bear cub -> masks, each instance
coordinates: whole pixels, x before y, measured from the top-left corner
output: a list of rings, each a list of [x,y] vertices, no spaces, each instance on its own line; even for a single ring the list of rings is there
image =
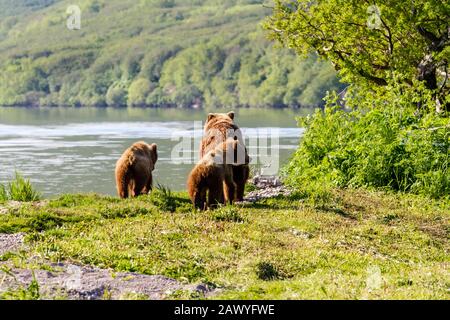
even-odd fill
[[[218,205],[230,203],[231,205],[236,199],[236,191],[237,187],[233,177],[233,167],[244,164],[248,164],[250,160],[246,148],[237,140],[233,139],[229,139],[218,146],[213,150],[208,152],[195,167],[190,174],[188,180],[188,191],[191,201],[197,209],[203,210],[216,208]]]
[[[150,145],[144,142],[137,142],[125,151],[116,164],[115,175],[118,194],[120,198],[136,197],[142,194],[148,194],[152,189],[153,180],[152,176],[158,157],[156,144]]]

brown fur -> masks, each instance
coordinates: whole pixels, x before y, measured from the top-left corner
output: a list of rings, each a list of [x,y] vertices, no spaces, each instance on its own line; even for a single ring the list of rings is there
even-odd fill
[[[210,208],[215,208],[219,204],[233,203],[236,198],[236,193],[237,187],[233,177],[233,170],[236,163],[239,152],[245,153],[245,162],[248,164],[249,159],[245,149],[237,140],[229,139],[205,155],[192,171],[188,179],[188,191],[192,202],[196,208],[203,210]]]
[[[200,149],[200,157],[202,158],[209,152],[217,148],[217,146],[231,138],[237,140],[243,146],[245,146],[241,132],[239,128],[234,121],[235,115],[233,111],[226,114],[214,113],[209,114],[204,129],[204,137],[203,137]],[[248,164],[248,162],[245,164],[233,166],[233,178],[236,185],[236,193],[235,197],[237,201],[242,201],[244,197],[245,186],[248,180],[250,171]]]
[[[152,176],[152,171],[154,170],[158,157],[156,144],[149,145],[144,142],[137,142],[125,151],[117,163],[115,172],[116,182],[118,194],[120,198],[128,198],[129,196],[136,197],[142,194],[148,194],[152,189],[152,185],[153,181]]]

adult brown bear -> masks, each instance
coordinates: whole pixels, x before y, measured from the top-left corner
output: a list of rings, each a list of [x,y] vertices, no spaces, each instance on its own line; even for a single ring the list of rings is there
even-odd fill
[[[156,144],[149,145],[144,142],[137,142],[125,151],[117,163],[115,173],[117,189],[120,198],[128,198],[130,195],[136,197],[142,194],[148,194],[152,189],[152,185],[153,181],[152,176],[152,171],[154,170],[158,157]]]
[[[250,159],[244,146],[237,140],[230,138],[225,142],[217,146],[214,150],[210,151],[203,157],[190,174],[188,180],[188,192],[192,202],[197,209],[204,210],[208,208],[214,208],[218,205],[228,203],[232,204],[236,197],[237,186],[233,178],[234,172],[234,167],[239,164],[243,163],[248,165]]]
[[[209,114],[204,128],[204,136],[201,143],[200,152],[200,158],[202,159],[207,153],[212,151],[219,145],[225,142],[228,138],[236,139],[245,149],[245,143],[240,128],[234,123],[235,115],[234,111],[227,113],[213,113]],[[245,186],[249,177],[250,172],[248,162],[233,166],[233,179],[236,186],[236,195],[235,197],[237,201],[242,201],[244,197]]]

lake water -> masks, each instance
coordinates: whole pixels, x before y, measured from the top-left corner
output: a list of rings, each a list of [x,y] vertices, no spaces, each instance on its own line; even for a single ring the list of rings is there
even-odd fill
[[[198,144],[202,134],[202,126],[207,114],[203,111],[171,109],[54,108],[29,109],[25,108],[0,108],[0,183],[6,183],[14,176],[14,172],[18,171],[31,181],[44,196],[50,197],[66,193],[79,193],[94,192],[104,194],[115,195],[114,168],[117,160],[125,149],[135,142],[140,140],[158,144],[159,158],[154,174],[155,182],[175,190],[184,190],[188,173],[193,168],[198,149]],[[242,109],[237,111],[235,121],[243,129],[253,162],[252,167],[254,171],[270,174],[286,163],[297,147],[303,130],[296,127],[296,118],[300,113],[290,110]]]

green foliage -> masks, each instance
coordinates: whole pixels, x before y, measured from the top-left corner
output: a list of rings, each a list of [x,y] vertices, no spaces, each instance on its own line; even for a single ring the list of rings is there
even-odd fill
[[[109,88],[106,94],[106,103],[110,106],[125,106],[127,103],[127,94],[126,90],[123,86],[116,84],[112,84]]]
[[[277,0],[272,17],[266,20],[265,28],[269,30],[272,37],[304,56],[314,51],[333,63],[344,81],[360,88],[374,90],[383,94],[389,89],[385,87],[394,81],[410,85],[418,78],[440,101],[443,106],[448,101],[449,86],[447,79],[449,73],[448,60],[450,49],[450,42],[448,34],[448,18],[450,14],[450,7],[447,2],[438,0],[414,0],[409,2],[406,10],[404,1],[386,0],[376,2],[331,0],[314,1],[304,0],[293,1]]]
[[[150,81],[146,79],[142,78],[135,80],[131,85],[129,89],[128,96],[128,105],[131,106],[145,106],[147,97],[151,92],[154,87]]]
[[[33,187],[30,181],[26,179],[24,179],[20,173],[16,172],[15,179],[9,183],[5,186],[0,184],[0,202],[11,200],[15,201],[26,202],[38,201],[41,197],[39,193]]]
[[[432,113],[427,113],[419,118],[415,113],[415,109],[405,107],[399,102],[395,105],[369,109],[363,112],[359,110],[350,112],[329,106],[323,111],[318,110],[314,115],[300,119],[300,125],[306,127],[307,131],[298,150],[285,171],[287,182],[297,187],[308,183],[342,187],[366,187],[381,188],[427,195],[435,198],[448,196],[450,192],[450,172],[449,167],[450,129],[447,119]]]
[[[240,213],[239,209],[235,207],[231,206],[225,206],[227,207],[222,207],[214,211],[213,210],[212,216],[215,221],[224,222],[244,222],[245,220]]]
[[[275,280],[280,278],[280,275],[276,267],[272,263],[266,262],[259,262],[256,266],[256,274],[259,280],[260,279],[266,281]]]
[[[154,205],[161,210],[165,212],[175,212],[177,208],[177,202],[170,189],[165,187],[166,186],[159,185],[156,189],[151,192],[150,197],[150,202]]]
[[[110,219],[115,218],[126,218],[139,216],[148,215],[152,213],[152,210],[147,209],[147,208],[132,206],[124,207],[108,206],[106,207],[101,209],[99,212],[102,217]]]
[[[340,89],[335,73],[329,63],[319,60],[313,55],[305,61],[296,58],[294,52],[275,50],[257,25],[271,12],[262,6],[262,1],[239,1],[233,0],[222,2],[214,0],[200,1],[147,0],[137,1],[103,1],[85,0],[80,5],[82,9],[82,31],[70,31],[65,26],[65,8],[72,3],[68,0],[40,2],[36,1],[22,1],[17,5],[9,1],[0,5],[0,9],[5,8],[5,21],[0,24],[0,105],[73,106],[93,105],[98,106],[126,106],[231,107],[248,106],[307,107],[321,105],[326,90]]]
[[[0,203],[3,202],[7,201],[9,199],[7,191],[5,186],[1,184],[0,185]]]
[[[31,218],[29,222],[29,227],[33,230],[40,232],[46,230],[53,229],[62,225],[64,221],[64,219],[60,217],[55,214],[47,212],[42,212]]]

